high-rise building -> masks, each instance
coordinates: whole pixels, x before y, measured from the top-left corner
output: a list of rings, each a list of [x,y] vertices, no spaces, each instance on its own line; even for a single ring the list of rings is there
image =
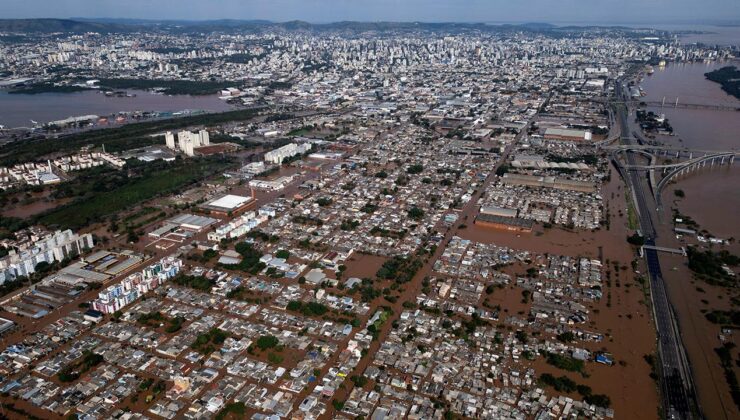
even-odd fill
[[[169,131],[165,133],[165,138],[166,146],[171,149],[174,150],[176,149],[175,141],[175,137],[173,133]]]
[[[45,262],[50,264],[54,262],[60,262],[67,258],[72,258],[93,247],[94,242],[91,234],[78,235],[70,230],[65,230],[47,234],[20,245],[18,251],[12,250],[6,257],[0,258],[0,278],[11,279],[20,276],[27,276],[35,272],[35,267],[40,263]]]
[[[207,146],[210,144],[209,133],[208,131],[203,129],[199,131],[200,143],[201,146]]]

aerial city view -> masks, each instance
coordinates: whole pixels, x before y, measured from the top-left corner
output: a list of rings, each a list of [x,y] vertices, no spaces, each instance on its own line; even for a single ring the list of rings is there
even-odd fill
[[[0,419],[417,419],[740,419],[740,161],[740,4],[735,0],[627,0],[616,2],[525,0],[269,0],[3,0],[0,15]]]

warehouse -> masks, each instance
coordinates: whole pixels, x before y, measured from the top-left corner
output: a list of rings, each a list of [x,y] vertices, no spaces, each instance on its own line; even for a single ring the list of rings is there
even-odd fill
[[[547,128],[545,131],[544,138],[548,140],[576,141],[590,141],[592,138],[592,133],[588,131],[583,130],[579,130],[556,128]]]
[[[481,226],[512,231],[525,232],[531,232],[533,227],[534,221],[515,217],[508,217],[504,216],[480,213],[476,218],[474,223]]]
[[[209,226],[218,222],[218,220],[209,217],[199,216],[191,214],[181,214],[169,220],[168,223],[171,224],[176,225],[180,228],[191,231],[198,232],[202,231]]]
[[[502,183],[509,185],[518,185],[532,187],[545,187],[563,190],[574,191],[589,193],[595,192],[597,188],[595,183],[583,181],[558,178],[550,176],[538,176],[519,174],[505,173],[502,179]]]
[[[201,208],[217,215],[225,216],[237,214],[245,210],[254,204],[254,198],[235,195],[231,195],[229,194],[206,203],[201,206]]]

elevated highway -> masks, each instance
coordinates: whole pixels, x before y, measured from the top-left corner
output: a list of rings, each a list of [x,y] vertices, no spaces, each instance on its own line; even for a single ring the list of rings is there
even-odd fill
[[[653,220],[653,213],[656,209],[653,194],[646,194],[648,180],[644,176],[644,171],[626,170],[619,159],[612,159],[630,189],[639,218],[640,229],[645,240],[644,256],[648,269],[653,313],[658,337],[658,346],[659,362],[656,366],[660,375],[661,392],[663,400],[663,408],[666,418],[671,419],[692,420],[699,412],[691,369],[685,353],[680,333],[662,274],[655,241],[657,236]],[[625,91],[626,85],[619,79],[616,85],[616,97],[628,103],[615,106],[619,111],[618,122],[621,127],[621,145],[630,148],[634,147],[635,136],[630,132],[628,118],[629,93]],[[635,153],[625,153],[626,165],[636,166]]]

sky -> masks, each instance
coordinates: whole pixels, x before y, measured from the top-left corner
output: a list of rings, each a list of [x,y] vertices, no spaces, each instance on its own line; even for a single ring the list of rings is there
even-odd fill
[[[346,20],[367,21],[480,22],[538,22],[561,23],[740,23],[740,0],[0,0],[0,18],[63,18],[78,17],[198,20],[217,19],[262,19],[280,22],[294,20],[322,23]]]

